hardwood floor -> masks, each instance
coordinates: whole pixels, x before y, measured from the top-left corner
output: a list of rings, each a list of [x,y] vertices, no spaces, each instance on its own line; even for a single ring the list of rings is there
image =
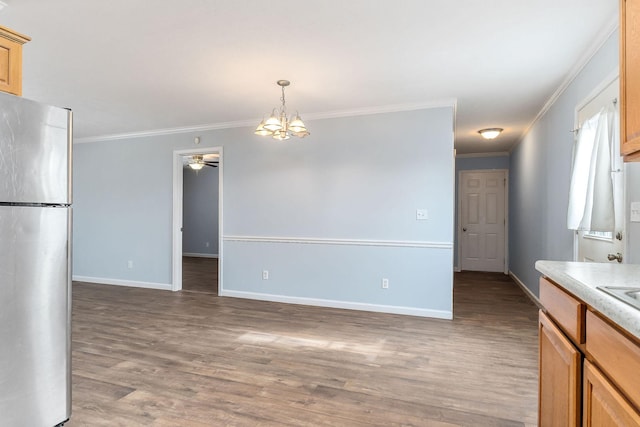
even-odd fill
[[[218,258],[184,257],[183,258],[183,277],[182,290],[184,291],[204,293],[218,295]]]
[[[459,273],[455,276],[453,321],[235,299],[188,292],[173,292],[80,283],[73,284],[73,415],[67,426],[400,426],[535,426],[537,421],[537,309],[508,277],[501,274]]]

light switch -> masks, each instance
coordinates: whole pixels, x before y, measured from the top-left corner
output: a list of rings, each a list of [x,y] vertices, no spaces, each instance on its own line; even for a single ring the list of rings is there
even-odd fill
[[[427,220],[428,218],[428,213],[427,209],[417,209],[416,212],[416,220]]]
[[[640,222],[640,202],[632,202],[630,205],[630,221],[633,222]]]

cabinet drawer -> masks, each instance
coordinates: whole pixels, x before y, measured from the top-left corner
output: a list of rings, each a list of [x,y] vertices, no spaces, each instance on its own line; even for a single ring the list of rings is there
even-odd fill
[[[540,278],[540,300],[544,308],[547,313],[576,344],[583,344],[585,341],[585,316],[586,306],[578,300],[561,289],[556,285],[550,281],[544,278]]]
[[[635,343],[591,311],[586,312],[586,327],[587,331],[586,342],[586,349],[590,359],[598,365],[636,407],[640,407],[640,347]]]

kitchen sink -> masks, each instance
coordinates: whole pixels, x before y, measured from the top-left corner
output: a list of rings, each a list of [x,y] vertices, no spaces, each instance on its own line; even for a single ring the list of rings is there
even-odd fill
[[[640,310],[640,287],[621,287],[605,286],[601,286],[596,288],[601,290],[618,299]]]

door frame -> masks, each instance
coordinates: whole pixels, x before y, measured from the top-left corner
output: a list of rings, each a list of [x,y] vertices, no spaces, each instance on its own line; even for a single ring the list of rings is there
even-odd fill
[[[178,291],[182,289],[182,240],[183,206],[183,172],[184,168],[183,159],[184,155],[205,154],[219,154],[218,172],[219,174],[218,191],[218,290],[223,288],[223,232],[223,147],[218,147],[202,147],[193,149],[173,150],[173,203],[172,226],[172,291]]]
[[[613,70],[580,102],[576,106],[574,112],[574,129],[576,132],[580,124],[579,116],[583,108],[593,101],[605,90],[620,77],[618,66]],[[623,186],[621,205],[622,212],[622,219],[624,226],[623,241],[623,263],[626,263],[626,257],[629,252],[629,228],[628,219],[626,211],[627,207],[627,188],[630,183],[627,181],[626,164],[621,160],[621,171],[622,177],[620,180]],[[573,261],[579,261],[579,241],[580,237],[578,231],[573,231]],[[620,94],[618,93],[617,101],[620,102]],[[575,146],[575,135],[573,143]],[[619,145],[615,148],[619,149]]]
[[[509,271],[508,267],[509,265],[509,210],[509,169],[471,169],[467,170],[458,170],[458,180],[457,191],[458,195],[456,203],[457,203],[457,225],[456,229],[458,238],[457,252],[458,266],[458,271],[463,271],[462,266],[462,214],[461,210],[462,202],[462,175],[465,173],[489,173],[502,172],[505,180],[504,193],[505,224],[504,237],[504,256],[503,273],[508,275]]]

